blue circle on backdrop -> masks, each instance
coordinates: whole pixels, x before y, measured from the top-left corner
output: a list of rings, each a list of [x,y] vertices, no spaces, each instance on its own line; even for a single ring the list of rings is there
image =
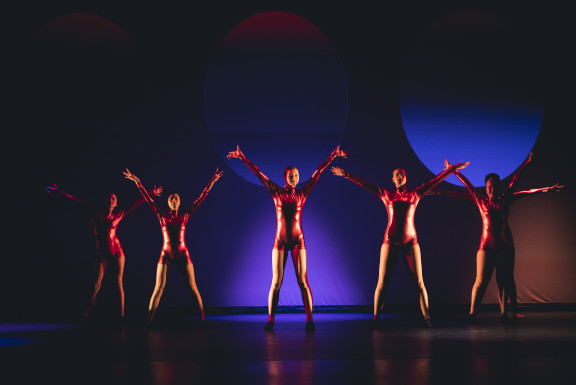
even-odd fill
[[[305,181],[340,142],[347,119],[347,83],[340,59],[336,51],[322,31],[302,17],[287,12],[266,12],[249,17],[237,25],[229,32],[215,51],[208,67],[205,85],[205,115],[207,126],[216,149],[223,158],[238,145],[247,157],[257,165],[272,181],[284,186],[283,171],[286,166],[291,165],[299,169],[301,181]],[[227,161],[231,168],[245,179],[260,185],[259,179],[238,159]]]
[[[463,172],[475,186],[483,186],[485,174],[496,172],[503,180],[516,170],[533,148],[541,127],[543,112],[543,106],[538,68],[534,63],[537,53],[504,19],[488,13],[475,11],[462,11],[453,13],[435,21],[425,33],[419,46],[415,48],[405,62],[399,92],[400,109],[404,130],[413,150],[426,167],[435,174],[442,172],[444,159],[448,158],[451,163],[470,161],[470,165]],[[456,177],[450,176],[446,181],[461,185]]]

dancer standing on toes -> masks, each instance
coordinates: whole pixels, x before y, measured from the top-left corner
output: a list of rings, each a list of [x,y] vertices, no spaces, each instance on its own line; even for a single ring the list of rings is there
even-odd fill
[[[474,187],[464,175],[458,171],[454,173],[466,187],[469,193],[463,193],[448,191],[436,191],[437,194],[466,199],[476,203],[481,215],[483,226],[479,249],[477,253],[477,273],[475,282],[472,289],[470,315],[472,319],[477,317],[478,309],[495,268],[498,290],[498,295],[502,321],[506,321],[509,301],[514,318],[518,317],[517,310],[517,296],[514,275],[515,249],[511,231],[508,224],[508,213],[510,204],[520,198],[535,194],[553,191],[558,191],[564,187],[557,185],[549,187],[524,191],[512,192],[518,177],[532,159],[532,152],[528,157],[516,171],[508,188],[504,193],[500,194],[500,178],[495,172],[485,176],[485,194],[478,193]],[[446,159],[445,164],[447,169],[453,167]]]
[[[384,300],[397,260],[399,251],[403,252],[410,274],[411,281],[418,292],[421,310],[427,326],[431,327],[427,292],[423,280],[420,248],[418,243],[414,220],[416,208],[421,198],[432,188],[442,181],[451,173],[460,168],[466,167],[470,162],[466,162],[451,166],[431,180],[412,191],[406,189],[407,176],[405,169],[394,169],[392,179],[396,187],[396,191],[391,191],[368,182],[337,167],[332,167],[333,174],[345,178],[375,194],[383,201],[387,208],[388,222],[380,254],[379,276],[374,298],[374,309],[373,320],[377,320],[382,310]]]
[[[304,203],[316,184],[321,174],[336,157],[346,157],[347,153],[338,146],[313,174],[309,181],[300,189],[295,188],[299,181],[298,169],[292,166],[286,167],[284,171],[285,186],[281,187],[273,182],[260,171],[258,167],[245,157],[238,146],[236,150],[228,153],[228,159],[238,158],[243,161],[260,180],[272,196],[276,207],[277,225],[276,235],[272,252],[272,265],[273,277],[268,299],[268,308],[269,318],[265,330],[272,330],[274,326],[274,319],[279,299],[279,294],[283,279],[288,254],[291,250],[292,258],[306,313],[306,330],[315,330],[312,313],[313,307],[312,293],[308,283],[307,274],[307,257],[301,221]]]
[[[119,295],[120,311],[121,317],[124,317],[124,301],[123,274],[125,262],[125,255],[119,240],[116,234],[117,227],[122,220],[139,205],[145,200],[141,198],[126,208],[115,210],[117,206],[117,198],[115,194],[107,194],[105,202],[105,207],[100,210],[93,207],[85,203],[73,196],[65,192],[55,184],[46,188],[48,193],[58,192],[79,206],[87,213],[93,226],[93,232],[96,242],[96,256],[94,264],[94,272],[93,283],[86,300],[81,316],[83,319],[87,319],[94,305],[101,286],[104,275],[108,265],[112,266],[115,275]],[[161,186],[158,188],[154,187],[153,194],[159,196],[162,190]]]
[[[201,296],[196,285],[193,267],[185,241],[185,235],[186,225],[189,219],[206,197],[216,181],[220,179],[223,173],[217,169],[207,186],[193,204],[179,213],[180,199],[179,193],[171,193],[168,197],[168,205],[170,210],[166,212],[160,209],[136,176],[127,169],[124,174],[127,179],[134,181],[146,201],[158,218],[162,229],[163,239],[163,246],[157,267],[155,288],[150,301],[149,308],[148,321],[152,323],[166,283],[167,275],[171,268],[172,264],[176,264],[185,281],[188,288],[196,300],[203,322],[205,318]]]

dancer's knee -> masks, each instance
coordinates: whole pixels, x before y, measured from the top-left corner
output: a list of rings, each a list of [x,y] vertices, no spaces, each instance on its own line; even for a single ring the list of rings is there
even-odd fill
[[[507,288],[508,284],[508,279],[507,281],[506,277],[501,276],[497,276],[496,279],[497,286],[502,290],[502,289]]]
[[[298,285],[301,290],[309,290],[309,285],[307,281],[307,279],[298,279]]]
[[[487,286],[488,282],[488,281],[485,277],[481,276],[480,276],[476,278],[474,285],[477,288],[484,288]]]
[[[416,281],[416,287],[419,292],[425,292],[426,290],[425,285],[423,279],[420,279]]]
[[[282,281],[280,280],[273,280],[271,286],[271,291],[275,292],[273,293],[278,293],[280,290],[282,285]]]
[[[155,287],[154,291],[154,295],[162,295],[165,288],[165,284],[157,284]]]
[[[379,279],[375,290],[378,293],[382,293],[384,291],[385,287],[386,286],[384,281]]]
[[[98,280],[93,284],[92,289],[93,293],[97,293],[99,292],[101,288],[102,282],[101,280]]]

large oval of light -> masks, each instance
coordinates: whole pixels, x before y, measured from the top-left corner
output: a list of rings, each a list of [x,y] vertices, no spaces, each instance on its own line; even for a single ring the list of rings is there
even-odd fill
[[[498,173],[503,179],[512,173],[525,159],[534,145],[540,130],[543,112],[541,76],[538,70],[533,50],[526,38],[518,34],[511,25],[499,17],[484,12],[472,11],[460,11],[438,19],[425,33],[422,40],[406,60],[399,89],[400,109],[404,130],[415,153],[428,169],[437,174],[443,169],[443,161],[446,157],[452,162],[471,161],[470,166],[464,172],[475,186],[483,185],[485,175],[491,172]],[[460,184],[452,175],[448,182]]]
[[[316,168],[339,143],[345,126],[347,114],[347,85],[342,65],[337,52],[322,31],[302,17],[287,12],[265,12],[249,17],[234,27],[225,37],[214,53],[209,63],[205,84],[205,114],[207,126],[215,147],[223,158],[238,145],[250,160],[256,163],[267,176],[278,184],[283,185],[283,169],[289,165],[299,168],[301,181],[308,179]],[[227,163],[240,175],[250,181],[260,184],[254,175],[238,160],[232,160]]]
[[[33,37],[33,43],[49,46],[56,48],[75,49],[85,49],[111,51],[126,51],[135,49],[135,44],[129,35],[120,27],[111,21],[98,15],[86,13],[75,13],[58,17],[47,23],[37,30]]]

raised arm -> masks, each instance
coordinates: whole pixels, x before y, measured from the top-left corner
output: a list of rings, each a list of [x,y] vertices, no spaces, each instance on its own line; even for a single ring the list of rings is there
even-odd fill
[[[151,208],[156,212],[157,208],[153,199],[145,188],[140,181],[138,177],[137,177],[129,171],[131,170],[126,169],[123,173],[126,179],[132,180],[136,185],[138,189],[141,193],[143,197]],[[154,191],[158,191],[156,187],[154,187]],[[162,190],[162,188],[160,188],[160,193]]]
[[[522,174],[525,169],[525,168],[532,160],[533,154],[531,151],[526,159],[518,168],[512,175],[513,175],[512,180],[508,188],[510,192],[515,185],[517,181],[517,178]]]
[[[318,180],[320,176],[325,170],[332,161],[337,157],[341,157],[346,158],[348,154],[348,152],[341,150],[339,145],[315,171],[310,179],[303,188],[304,193],[307,195],[311,192]]]
[[[243,154],[238,145],[237,144],[237,149],[228,153],[227,159],[232,159],[237,158],[244,162],[249,169],[253,172],[268,190],[268,191],[272,191],[275,187],[279,189],[278,185],[271,181],[265,174],[261,172],[259,168],[253,163]]]
[[[513,193],[513,198],[514,200],[527,196],[540,194],[550,192],[554,192],[561,191],[566,186],[562,186],[558,183],[556,184],[548,187],[531,189],[529,190],[520,191]]]
[[[338,167],[332,167],[331,171],[332,171],[334,175],[343,177],[348,180],[358,185],[359,186],[364,188],[378,196],[382,195],[381,194],[381,188],[378,186],[364,180],[349,173]]]
[[[130,205],[126,207],[125,207],[121,210],[124,212],[124,216],[129,214],[137,207],[144,202],[145,202],[145,198],[141,197]],[[151,192],[153,196],[159,197],[161,194],[163,189],[161,186],[159,187],[154,186],[154,187]]]
[[[205,199],[212,188],[215,182],[219,180],[223,174],[223,171],[219,171],[218,167],[213,176],[206,187],[204,189],[202,193],[190,207],[188,207],[186,211],[190,213],[193,213],[203,201]]]
[[[93,215],[96,210],[91,206],[82,201],[75,197],[65,192],[61,189],[55,184],[52,186],[48,186],[46,189],[47,193],[51,194],[55,192],[59,193],[60,194],[71,201],[78,206],[83,210],[89,215]]]
[[[471,183],[459,170],[455,170],[454,173],[467,189],[469,193],[464,193],[449,191],[439,190],[435,190],[438,195],[442,195],[446,196],[459,198],[468,200],[473,202],[479,204],[477,193],[475,187]],[[446,158],[444,162],[445,170],[448,170],[452,166]]]
[[[416,192],[419,197],[425,196],[428,191],[436,186],[453,172],[458,169],[465,168],[470,162],[465,162],[453,165],[449,165],[446,169],[431,180],[425,183],[416,189]],[[446,165],[446,160],[445,163]]]
[[[434,189],[427,191],[426,195],[437,195],[451,197],[467,200],[473,202],[474,202],[474,200],[472,196],[471,196],[469,192],[459,192],[447,190],[443,190]]]

